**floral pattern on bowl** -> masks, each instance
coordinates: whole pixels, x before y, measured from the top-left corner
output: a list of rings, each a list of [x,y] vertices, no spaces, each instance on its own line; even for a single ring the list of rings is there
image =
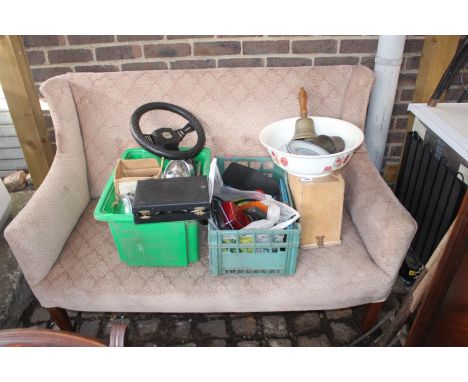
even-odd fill
[[[326,166],[324,167],[322,172],[325,173],[331,172],[339,169],[348,163],[351,157],[351,154],[346,154],[348,155],[337,157],[336,156],[335,160],[331,166]]]

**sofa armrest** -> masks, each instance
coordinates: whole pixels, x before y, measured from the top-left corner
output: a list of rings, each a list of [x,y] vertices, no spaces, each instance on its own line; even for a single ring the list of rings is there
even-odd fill
[[[28,203],[8,226],[5,230],[4,234],[29,284],[34,286],[41,281],[47,274],[53,266],[78,219],[90,201],[89,192],[86,177],[86,168],[84,158],[84,153],[67,156],[56,156],[47,176],[39,188]]]
[[[381,176],[371,161],[367,152],[358,152],[353,155],[352,159],[342,174],[346,182],[345,205],[373,261],[385,272],[391,277],[395,278],[410,245],[417,228],[416,222],[401,204]]]
[[[60,98],[61,102],[54,104],[50,104],[50,111],[56,132],[57,152],[48,174],[29,202],[5,230],[4,234],[29,284],[36,285],[45,277],[52,267],[60,254],[65,243],[79,218],[90,201],[90,196],[87,178],[86,162],[75,104],[67,80],[63,75],[47,81],[40,89],[46,95],[51,94]]]

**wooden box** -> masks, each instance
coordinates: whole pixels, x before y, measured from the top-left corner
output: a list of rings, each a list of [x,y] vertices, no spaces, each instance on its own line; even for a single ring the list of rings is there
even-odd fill
[[[318,178],[311,181],[305,181],[298,177],[288,175],[288,180],[295,206],[300,214],[301,232],[301,246],[307,248],[338,245],[341,245],[341,232],[345,183],[341,175],[337,174],[332,174],[326,177]]]

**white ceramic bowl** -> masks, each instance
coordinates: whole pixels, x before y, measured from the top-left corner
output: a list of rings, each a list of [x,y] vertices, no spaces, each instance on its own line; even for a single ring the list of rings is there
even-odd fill
[[[345,149],[338,153],[327,155],[318,155],[316,156],[291,154],[279,149],[292,139],[295,129],[295,124],[298,118],[291,118],[275,122],[268,125],[261,131],[259,136],[261,144],[266,147],[273,161],[279,166],[289,173],[296,176],[309,179],[328,175],[344,167],[349,161],[353,153],[362,144],[364,137],[362,130],[351,123],[339,119],[323,117],[310,117],[313,119],[315,128],[317,135],[323,134],[331,136],[339,136],[345,141]]]

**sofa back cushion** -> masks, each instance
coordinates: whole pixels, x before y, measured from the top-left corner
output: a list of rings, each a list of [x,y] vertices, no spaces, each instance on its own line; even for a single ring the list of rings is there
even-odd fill
[[[214,156],[221,155],[226,156],[267,155],[266,150],[259,144],[258,134],[264,126],[274,121],[299,115],[297,95],[300,87],[304,86],[309,96],[309,115],[342,118],[363,128],[370,91],[373,83],[373,74],[368,68],[361,66],[334,66],[327,67],[271,68],[235,68],[204,70],[175,70],[105,73],[79,73],[67,74],[77,111],[86,155],[90,190],[92,198],[99,196],[117,159],[126,148],[138,146],[130,134],[129,122],[133,111],[144,103],[160,101],[176,104],[188,110],[198,118],[206,132],[206,146],[212,149]],[[159,127],[179,128],[183,126],[181,118],[166,112],[149,112],[141,120],[143,132],[148,133]],[[189,134],[187,144],[194,142],[195,134]],[[61,100],[48,99],[49,103]]]

